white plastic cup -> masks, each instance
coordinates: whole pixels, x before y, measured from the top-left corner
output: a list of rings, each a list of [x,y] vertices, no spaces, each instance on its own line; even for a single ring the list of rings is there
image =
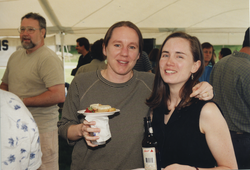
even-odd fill
[[[106,141],[99,141],[99,143],[96,139],[95,141],[91,141],[92,144],[97,145],[102,145],[106,144]],[[92,132],[91,135],[94,136],[99,136],[100,134],[100,132]],[[96,125],[92,125],[91,128],[97,128],[97,126]]]
[[[94,141],[91,141],[92,144],[98,145],[102,145],[106,144],[106,141],[111,138],[111,133],[109,127],[109,118],[106,116],[101,117],[87,116],[85,119],[90,122],[91,121],[95,121],[96,123],[95,125],[91,125],[91,128],[100,128],[100,132],[92,132],[91,135],[94,136],[99,136],[99,139]]]

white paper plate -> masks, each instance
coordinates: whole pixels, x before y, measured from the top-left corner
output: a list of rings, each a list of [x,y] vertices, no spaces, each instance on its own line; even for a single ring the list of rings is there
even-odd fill
[[[109,116],[114,114],[115,113],[121,111],[119,109],[115,109],[117,110],[113,112],[99,112],[95,113],[85,112],[85,110],[80,110],[77,112],[86,116],[92,116],[96,117]]]

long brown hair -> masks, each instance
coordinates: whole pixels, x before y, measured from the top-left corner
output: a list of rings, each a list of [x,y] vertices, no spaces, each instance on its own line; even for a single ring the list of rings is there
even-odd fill
[[[195,98],[192,99],[189,97],[192,92],[192,87],[199,82],[198,78],[202,75],[205,65],[204,60],[203,53],[200,42],[199,41],[196,37],[192,36],[189,35],[183,32],[176,32],[171,34],[164,40],[164,41],[161,47],[159,54],[157,58],[157,62],[159,62],[160,57],[161,59],[162,51],[163,47],[167,41],[171,38],[182,38],[188,40],[190,45],[190,50],[193,56],[193,59],[195,62],[199,60],[201,61],[201,65],[198,70],[194,73],[193,74],[193,78],[190,77],[187,81],[183,86],[180,91],[181,102],[179,104],[176,109],[179,109],[185,107],[189,105],[197,99]],[[150,97],[146,100],[146,104],[153,109],[158,108],[156,107],[163,106],[169,112],[167,105],[167,101],[169,100],[170,96],[170,92],[168,84],[164,82],[161,76],[160,71],[159,64],[158,64],[155,75],[154,84],[153,90]]]

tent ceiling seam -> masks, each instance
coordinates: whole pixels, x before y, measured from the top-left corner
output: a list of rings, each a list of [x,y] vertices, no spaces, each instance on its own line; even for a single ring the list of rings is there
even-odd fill
[[[176,1],[163,7],[155,12],[149,15],[140,21],[135,24],[138,24],[144,21],[150,17],[158,13],[164,9],[178,2],[179,1],[181,0],[176,0]]]
[[[206,20],[202,20],[194,24],[187,27],[188,28],[190,28],[205,21],[210,20],[210,19],[218,16],[224,14],[235,11],[239,11],[247,9],[248,11],[248,8],[242,8],[240,9],[235,9],[222,12],[217,14],[205,19]]]
[[[82,22],[84,20],[92,15],[97,12],[101,9],[105,7],[114,1],[115,0],[112,0],[110,1],[106,4],[94,11],[85,17],[81,20],[75,24],[74,23],[73,27],[78,24]]]

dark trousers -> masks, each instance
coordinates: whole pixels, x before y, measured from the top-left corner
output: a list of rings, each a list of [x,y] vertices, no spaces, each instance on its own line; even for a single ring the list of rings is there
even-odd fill
[[[231,132],[231,135],[233,144],[236,157],[238,165],[238,169],[250,169],[250,134],[248,133],[238,134],[235,132]]]

